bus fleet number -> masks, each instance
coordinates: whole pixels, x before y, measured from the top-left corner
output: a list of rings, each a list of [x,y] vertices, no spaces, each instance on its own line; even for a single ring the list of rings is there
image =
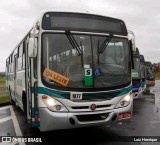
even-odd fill
[[[70,99],[73,100],[81,100],[82,98],[82,93],[80,92],[71,92]]]

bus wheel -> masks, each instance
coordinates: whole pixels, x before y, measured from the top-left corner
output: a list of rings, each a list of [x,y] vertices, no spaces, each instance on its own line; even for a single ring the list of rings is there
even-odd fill
[[[10,88],[9,89],[9,93],[10,103],[11,105],[15,105],[15,102],[13,101]]]

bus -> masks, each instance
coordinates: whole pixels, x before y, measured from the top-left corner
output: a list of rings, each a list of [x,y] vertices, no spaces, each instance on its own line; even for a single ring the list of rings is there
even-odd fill
[[[146,88],[146,72],[145,59],[143,55],[140,55],[140,60],[141,68],[141,72],[142,86],[142,92],[144,92]]]
[[[133,59],[132,52],[132,45],[128,38],[128,34],[126,26],[122,20],[101,15],[78,12],[65,12],[49,11],[42,14],[30,30],[15,48],[6,60],[6,82],[12,105],[15,104],[21,108],[26,115],[26,118],[32,127],[38,127],[42,131],[76,128],[106,124],[112,124],[125,121],[126,120],[132,118],[132,108],[133,104],[132,93],[132,88],[131,71]]]
[[[135,52],[133,52],[134,64],[134,69],[132,69],[132,89],[134,96],[133,96],[135,99],[139,97],[139,96],[142,92],[142,81],[141,72],[141,68],[140,57],[139,50],[137,47]]]
[[[154,68],[151,62],[149,61],[145,61],[146,71],[146,86],[149,87],[155,86],[155,81]]]
[[[136,47],[135,38],[134,32],[133,32],[129,30],[128,29],[129,37],[129,38],[132,42],[133,59],[133,61],[134,68],[132,68],[132,85],[133,99],[135,99],[139,97],[139,96],[142,92],[142,84],[141,75],[141,71],[140,56],[139,49]]]

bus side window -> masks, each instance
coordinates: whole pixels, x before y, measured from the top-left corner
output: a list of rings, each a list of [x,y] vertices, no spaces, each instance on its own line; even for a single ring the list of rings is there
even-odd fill
[[[13,70],[13,53],[10,58],[11,58],[11,60],[10,63],[11,61],[10,67],[10,71],[12,74]]]
[[[7,58],[6,63],[6,72],[8,75],[9,71],[9,62]]]
[[[25,52],[26,48],[25,41],[23,42],[23,46],[22,59],[22,69],[25,69]]]
[[[18,48],[18,70],[22,70],[22,62],[23,48],[23,42]]]
[[[9,73],[10,71],[10,56],[9,58]]]
[[[10,67],[11,69],[11,55],[9,58],[9,74],[11,72]]]

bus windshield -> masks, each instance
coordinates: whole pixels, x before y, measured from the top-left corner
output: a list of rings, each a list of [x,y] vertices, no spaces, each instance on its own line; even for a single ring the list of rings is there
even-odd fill
[[[72,88],[82,88],[80,89],[89,88],[102,88],[111,87],[128,84],[130,80],[129,51],[127,39],[122,38],[114,37],[110,40],[103,51],[104,52],[98,53],[99,49],[103,44],[107,37],[108,36],[97,36],[77,34],[72,35],[77,44],[78,48],[74,48],[72,43],[65,34],[49,33],[43,33],[42,38],[42,80],[49,85],[53,86]],[[64,85],[48,78],[43,74],[46,68],[51,71],[53,71],[62,76],[68,78],[69,82],[66,86],[62,86]],[[84,81],[84,68],[86,67],[91,68],[93,74],[92,79],[93,77],[93,86],[85,86]]]
[[[136,56],[134,56],[134,69],[132,69],[132,78],[133,78],[137,79],[141,77],[141,68],[140,64],[141,66],[140,62],[140,58]]]

